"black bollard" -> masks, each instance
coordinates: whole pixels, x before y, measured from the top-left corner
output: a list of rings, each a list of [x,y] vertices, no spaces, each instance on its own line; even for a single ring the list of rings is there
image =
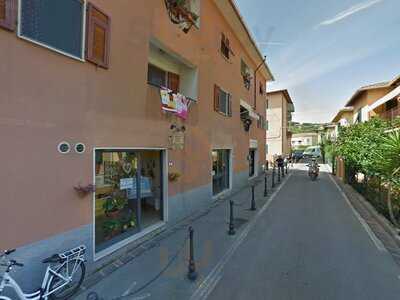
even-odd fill
[[[271,187],[274,188],[275,186],[275,165],[272,170],[272,180]]]
[[[281,166],[281,170],[282,178],[286,177],[285,176],[285,170],[284,165]]]
[[[231,199],[230,201],[230,212],[229,225],[229,229],[228,234],[231,235],[235,235],[234,220],[233,213],[233,209],[234,203]]]
[[[268,193],[267,188],[267,175],[265,172],[264,183],[264,197],[267,197]]]
[[[282,167],[278,166],[278,183],[280,183],[281,179],[281,168]]]
[[[193,281],[197,279],[198,274],[197,274],[195,265],[194,256],[194,248],[193,241],[194,231],[192,227],[189,227],[189,231],[190,247],[190,254],[189,263],[188,272],[187,276],[189,280]]]
[[[250,210],[253,211],[257,210],[256,209],[255,194],[255,187],[256,186],[252,185],[252,195],[251,202],[251,206]]]
[[[288,174],[288,172],[289,164],[287,162],[286,167],[286,174]]]

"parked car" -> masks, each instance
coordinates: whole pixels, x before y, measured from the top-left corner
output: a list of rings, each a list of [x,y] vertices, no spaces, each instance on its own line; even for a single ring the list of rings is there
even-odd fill
[[[307,148],[306,148],[303,154],[303,158],[320,158],[322,157],[321,150],[319,146],[311,146]]]
[[[303,151],[301,150],[294,150],[292,154],[292,159],[295,163],[296,162],[300,161],[303,157]]]

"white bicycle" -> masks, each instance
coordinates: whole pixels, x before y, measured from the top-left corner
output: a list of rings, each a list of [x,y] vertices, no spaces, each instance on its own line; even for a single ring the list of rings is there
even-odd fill
[[[86,251],[86,246],[80,246],[60,254],[56,254],[42,261],[48,265],[41,288],[33,293],[24,293],[16,281],[11,277],[10,273],[14,266],[17,267],[23,267],[23,265],[14,260],[7,260],[7,256],[16,251],[15,249],[6,251],[2,254],[0,254],[0,267],[5,267],[2,274],[0,271],[0,300],[13,300],[10,298],[2,295],[3,291],[7,288],[13,289],[17,295],[22,300],[49,300],[70,299],[71,296],[77,292],[84,279],[86,268],[84,263],[85,259],[84,255]]]

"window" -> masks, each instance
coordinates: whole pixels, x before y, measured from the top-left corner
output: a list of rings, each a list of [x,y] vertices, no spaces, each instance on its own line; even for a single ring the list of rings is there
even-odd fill
[[[151,84],[161,87],[166,87],[173,91],[175,93],[179,93],[180,79],[179,75],[174,73],[165,71],[149,63],[148,68],[148,83]]]
[[[89,2],[87,13],[87,43],[86,59],[91,62],[97,65],[105,68],[109,68],[110,34],[110,18],[104,13],[99,9],[90,3]]]
[[[259,119],[257,121],[257,128],[258,128],[262,129],[267,130],[267,127],[265,117],[259,114],[258,113]]]
[[[230,43],[228,38],[222,33],[221,36],[221,52],[225,58],[229,59],[230,57],[230,51],[231,53],[230,47]]]
[[[259,91],[260,95],[263,95],[264,93],[264,88],[262,82],[260,82],[259,85]]]
[[[241,63],[241,74],[243,78],[244,85],[246,89],[250,90],[251,82],[252,78],[251,75],[251,71],[249,67],[247,65],[242,58]]]
[[[269,101],[270,100],[266,99],[266,109],[269,109]]]
[[[110,46],[110,18],[103,12],[90,3],[87,4],[87,13],[85,13],[86,7],[84,0],[65,0],[61,1],[47,0],[20,0],[20,20],[18,30],[18,36],[25,39],[73,58],[84,59],[104,68],[109,68]],[[0,0],[6,3],[12,0]],[[85,25],[87,30],[85,33]]]
[[[16,11],[17,1],[15,0],[0,0],[0,27],[13,31],[15,30],[16,20]]]
[[[158,86],[162,87],[166,87],[167,85],[167,72],[153,65],[149,64],[148,67],[148,83]]]
[[[166,175],[163,169],[165,155],[161,151],[145,149],[141,150],[125,149],[118,150],[106,149],[95,149],[95,196],[93,208],[94,212],[94,245],[95,255],[113,247],[119,247],[124,240],[134,239],[134,236],[142,231],[163,221],[165,209],[163,183]]]
[[[46,0],[20,0],[20,15],[19,36],[72,57],[83,59],[84,51],[84,23],[85,5],[83,1],[77,0],[66,0],[62,1]]]
[[[230,150],[212,150],[212,166],[213,174],[212,178],[213,182],[213,186],[212,187],[214,196],[230,188]]]
[[[228,93],[224,91],[219,87],[215,84],[214,91],[214,110],[226,116],[232,117],[232,104],[231,95]]]

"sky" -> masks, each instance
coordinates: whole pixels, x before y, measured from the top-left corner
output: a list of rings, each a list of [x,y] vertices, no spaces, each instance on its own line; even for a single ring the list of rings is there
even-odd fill
[[[400,74],[400,0],[235,0],[262,53],[267,56],[267,62],[275,78],[275,82],[269,84],[268,90],[287,89],[294,102],[296,111],[293,116],[293,120],[299,122],[330,122],[338,110],[342,108],[359,87],[370,84],[390,80]]]

